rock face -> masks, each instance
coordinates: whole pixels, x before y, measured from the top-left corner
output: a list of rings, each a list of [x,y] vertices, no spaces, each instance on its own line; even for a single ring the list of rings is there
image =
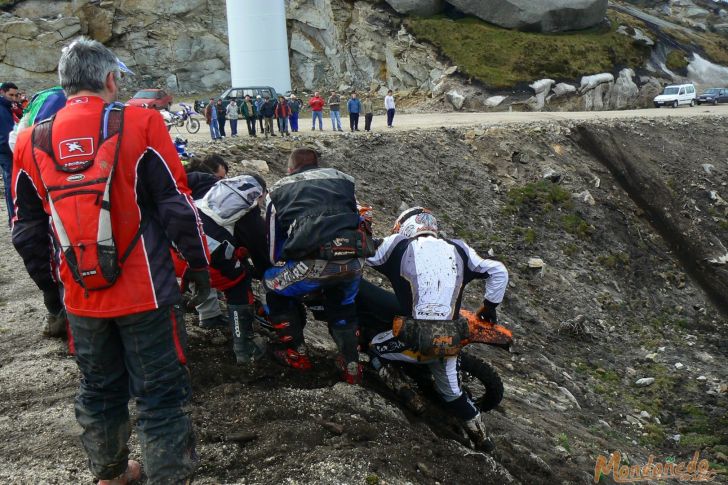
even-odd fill
[[[396,11],[400,14],[422,16],[431,16],[441,12],[444,8],[444,0],[386,0],[387,3]]]
[[[431,47],[420,44],[401,26],[401,20],[372,4],[359,1],[352,5],[340,0],[287,0],[290,39],[292,78],[294,86],[311,89],[372,89],[372,83],[395,89],[418,88],[430,91],[442,77],[447,67],[438,61],[436,53]]]
[[[130,90],[142,87],[160,87],[183,92],[217,91],[229,86],[230,81],[225,0],[187,0],[160,2],[154,0],[54,1],[27,0],[18,2],[9,13],[0,16],[0,69],[5,79],[11,79],[30,92],[57,83],[56,68],[61,49],[75,36],[86,35],[107,44],[136,74],[124,86]],[[442,79],[448,66],[439,62],[433,48],[418,43],[401,25],[401,19],[386,8],[372,2],[337,0],[286,0],[289,31],[293,86],[304,89],[363,89],[376,91],[382,89],[422,89],[429,91]],[[439,11],[445,4],[442,0],[390,2],[395,9],[415,15],[430,15]]]
[[[537,1],[529,0],[449,0],[449,3],[465,13],[474,15],[486,21],[503,27],[527,31],[546,32],[557,32],[584,29],[600,23],[606,16],[607,0],[541,0]]]
[[[609,93],[608,102],[609,109],[625,109],[633,106],[639,95],[639,89],[633,80],[634,72],[632,69],[626,68],[620,72],[618,77]]]

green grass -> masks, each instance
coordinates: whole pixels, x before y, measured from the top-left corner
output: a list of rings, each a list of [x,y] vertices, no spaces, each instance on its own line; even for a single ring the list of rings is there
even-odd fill
[[[506,212],[517,212],[521,208],[535,209],[544,212],[550,211],[556,206],[571,207],[571,193],[559,185],[546,180],[530,183],[524,186],[512,188],[508,191]]]
[[[584,31],[554,34],[530,33],[504,29],[471,17],[455,20],[441,16],[409,19],[406,24],[419,40],[430,41],[466,75],[474,78],[493,88],[502,88],[543,78],[564,79],[577,79],[584,75],[605,72],[611,72],[622,66],[637,67],[642,65],[649,56],[649,49],[636,43],[627,36],[616,33],[616,29],[623,20],[618,14],[610,13],[612,28],[601,27]]]
[[[684,53],[678,50],[672,50],[667,56],[666,62],[666,66],[672,71],[678,72],[688,67],[688,62],[686,58]]]
[[[589,238],[595,229],[579,216],[575,214],[569,214],[562,217],[563,226],[566,231],[582,239]]]
[[[558,444],[568,451],[569,452],[571,452],[571,449],[569,440],[568,436],[564,433],[560,433],[557,437]]]

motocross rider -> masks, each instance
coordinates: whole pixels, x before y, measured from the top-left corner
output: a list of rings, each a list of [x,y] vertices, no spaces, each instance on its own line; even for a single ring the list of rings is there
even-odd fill
[[[266,270],[264,278],[270,315],[276,329],[279,342],[285,346],[274,352],[274,356],[286,365],[303,370],[310,368],[303,332],[305,314],[299,312],[297,300],[318,291],[323,294],[323,306],[330,332],[340,352],[337,363],[347,384],[361,383],[362,368],[358,361],[358,324],[354,302],[359,288],[365,257],[372,255],[361,244],[366,238],[360,227],[361,222],[356,203],[354,179],[338,170],[320,167],[317,152],[306,148],[298,148],[291,153],[288,163],[288,176],[281,179],[272,186],[266,200],[266,219],[272,268]]]
[[[421,207],[413,207],[399,214],[391,234],[381,242],[375,255],[367,259],[366,264],[386,276],[391,282],[403,316],[420,321],[452,321],[458,318],[464,286],[474,279],[486,279],[483,307],[477,312],[480,319],[497,322],[496,308],[503,299],[508,281],[508,273],[504,265],[498,261],[482,258],[462,240],[450,240],[439,237],[437,220],[429,210]],[[449,413],[460,420],[469,436],[479,448],[489,451],[495,447],[487,435],[478,407],[462,389],[458,377],[458,357],[433,357],[412,351],[389,330],[374,337],[369,345],[373,366],[378,370],[383,381],[389,384],[393,369],[382,365],[384,360],[427,364],[435,381],[435,387]]]

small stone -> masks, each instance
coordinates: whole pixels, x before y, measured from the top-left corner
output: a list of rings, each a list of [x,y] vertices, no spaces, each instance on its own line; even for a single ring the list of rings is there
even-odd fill
[[[658,354],[656,353],[649,353],[651,354],[647,354],[645,357],[646,360],[655,361],[657,360]]]
[[[427,478],[431,478],[433,477],[433,473],[429,466],[422,462],[418,462],[417,465],[418,470],[422,473],[423,476]]]
[[[664,347],[660,347],[656,350],[658,350],[658,352],[664,352],[666,348],[667,347],[662,346]]]
[[[710,175],[715,168],[713,164],[705,163],[707,164],[703,164],[702,167],[706,173]]]
[[[611,426],[604,420],[600,419],[599,421],[598,419],[598,423],[602,426],[606,428],[611,428]]]
[[[534,257],[533,258],[529,258],[528,263],[528,267],[534,269],[540,269],[544,267],[545,265],[544,261],[540,258]]]
[[[271,173],[267,162],[263,160],[243,160],[239,162],[245,170],[252,170],[262,174],[266,174]]]
[[[636,385],[641,387],[645,387],[650,385],[654,383],[656,379],[649,377],[645,378],[641,378],[636,381],[635,384]]]
[[[640,412],[640,418],[648,420],[652,417],[651,416],[649,412],[643,410],[643,411]]]
[[[698,381],[703,382],[707,381],[707,377],[703,375],[696,377],[697,382]]]
[[[678,362],[679,363],[675,363],[674,366],[677,370],[680,370],[684,368],[685,367],[682,363]]]
[[[591,194],[588,190],[586,190],[582,192],[575,195],[576,198],[587,204],[591,206],[593,206],[596,204],[595,200]]]
[[[558,183],[562,178],[562,174],[559,173],[552,169],[548,169],[543,175],[542,178],[545,179],[549,180],[554,183]]]

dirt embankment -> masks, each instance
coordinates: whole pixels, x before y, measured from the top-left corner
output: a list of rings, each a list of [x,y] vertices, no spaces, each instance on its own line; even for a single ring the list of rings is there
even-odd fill
[[[726,118],[709,117],[687,121],[665,120],[562,122],[321,137],[266,141],[243,138],[214,145],[193,141],[193,152],[221,151],[240,172],[242,159],[268,161],[270,182],[284,174],[286,154],[295,146],[316,146],[328,164],[357,176],[359,199],[375,206],[375,231],[384,235],[402,207],[419,204],[433,208],[447,236],[464,238],[484,255],[490,252],[507,264],[512,278],[500,315],[518,337],[518,354],[472,348],[495,364],[506,385],[505,400],[486,419],[499,447],[492,457],[473,453],[449,438],[443,425],[407,414],[372,382],[359,389],[337,384],[331,358],[332,344],[322,324],[310,324],[306,333],[316,349],[316,371],[302,376],[270,364],[248,372],[234,366],[226,333],[200,331],[189,317],[191,371],[196,395],[191,411],[197,427],[202,464],[199,483],[509,483],[590,483],[596,457],[619,449],[632,465],[672,457],[678,462],[698,451],[719,471],[728,467],[727,347],[728,321],[719,311],[704,280],[709,268],[719,277],[726,264],[709,263],[728,239],[728,145],[723,144]],[[40,338],[41,301],[3,231],[0,243],[6,256],[0,263],[0,462],[0,482],[81,483],[89,480],[73,417],[72,400],[79,375],[59,343]],[[466,306],[477,306],[483,287],[474,282],[465,295]],[[542,258],[542,268],[529,268],[529,258]],[[634,385],[639,378],[654,378],[648,387]]]

